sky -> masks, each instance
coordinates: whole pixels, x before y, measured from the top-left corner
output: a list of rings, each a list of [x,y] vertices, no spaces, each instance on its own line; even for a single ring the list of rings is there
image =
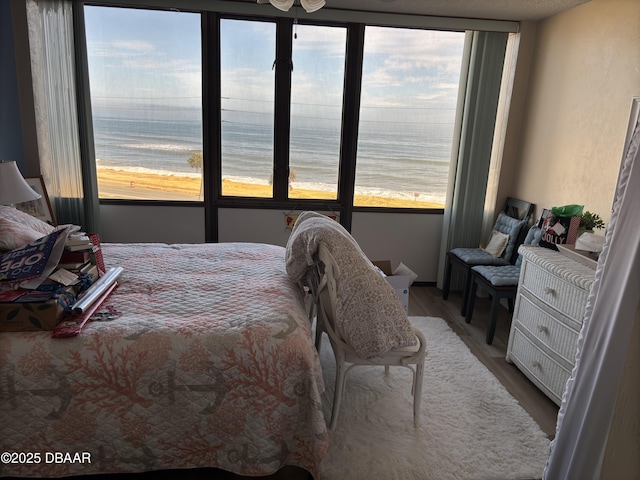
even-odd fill
[[[166,105],[172,108],[201,106],[201,76],[200,15],[193,13],[107,7],[85,6],[85,13],[90,85],[94,110],[100,111],[100,107],[114,106],[121,111],[139,112],[139,105]],[[366,27],[365,32],[365,51],[363,69],[362,118],[375,119],[383,106],[387,121],[400,120],[408,115],[429,115],[432,120],[442,115],[454,116],[465,33],[377,27]],[[228,19],[221,22],[221,62],[223,107],[230,112],[239,110],[269,113],[273,107],[274,74],[272,68],[275,57],[275,24],[271,22],[233,20]],[[339,118],[342,95],[346,33],[345,28],[296,25],[297,38],[293,40],[292,107],[293,115]]]

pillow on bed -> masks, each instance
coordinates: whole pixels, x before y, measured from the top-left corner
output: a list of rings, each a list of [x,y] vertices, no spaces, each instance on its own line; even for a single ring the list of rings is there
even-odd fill
[[[41,232],[37,232],[28,226],[2,217],[0,217],[0,251],[10,251],[19,248],[44,236]]]
[[[314,212],[305,212],[298,217],[286,247],[286,267],[289,275],[296,283],[303,280],[309,268],[313,266],[317,260],[317,253],[320,242],[324,243],[329,249],[340,269],[340,277],[338,285],[335,326],[347,343],[363,358],[370,358],[395,349],[416,345],[417,341],[413,327],[395,290],[376,269],[372,262],[367,258],[351,235],[337,222]]]
[[[17,209],[13,207],[5,206],[0,205],[0,218],[4,218],[23,225],[42,234],[41,237],[54,231],[55,227],[39,219]]]

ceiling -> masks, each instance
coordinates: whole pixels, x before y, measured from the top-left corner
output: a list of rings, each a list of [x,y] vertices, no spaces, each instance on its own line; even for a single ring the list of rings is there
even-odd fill
[[[488,19],[497,20],[528,21],[535,21],[551,16],[587,2],[588,0],[326,0],[326,8],[388,13],[397,13],[436,16]]]

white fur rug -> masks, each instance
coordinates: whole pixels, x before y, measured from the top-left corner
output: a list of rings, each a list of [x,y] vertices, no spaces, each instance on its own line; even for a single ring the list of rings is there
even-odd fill
[[[540,478],[548,455],[549,440],[536,423],[448,326],[443,319],[430,317],[411,317],[412,322],[424,332],[427,342],[420,428],[414,429],[412,415],[411,372],[404,367],[391,367],[389,376],[385,377],[383,367],[356,367],[349,372],[336,429],[330,435],[330,448],[321,466],[321,480],[460,480],[475,479],[508,480]],[[329,341],[325,334],[322,344],[321,354],[326,390],[323,400],[326,419],[330,418],[335,376],[335,364]]]

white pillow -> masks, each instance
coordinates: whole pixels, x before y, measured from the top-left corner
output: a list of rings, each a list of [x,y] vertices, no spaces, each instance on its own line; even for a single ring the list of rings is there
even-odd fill
[[[379,272],[373,264],[365,255],[353,237],[338,223],[323,215],[310,211],[300,213],[287,243],[285,264],[288,275],[295,282],[303,281],[310,267],[315,266],[320,243],[324,243],[331,253],[340,269],[340,275],[337,287],[336,312],[336,329],[361,358],[370,358],[393,350],[417,345],[417,338],[412,325],[396,291]]]
[[[509,235],[493,230],[491,238],[488,244],[483,250],[487,252],[496,257],[500,257],[504,251],[509,241]]]

